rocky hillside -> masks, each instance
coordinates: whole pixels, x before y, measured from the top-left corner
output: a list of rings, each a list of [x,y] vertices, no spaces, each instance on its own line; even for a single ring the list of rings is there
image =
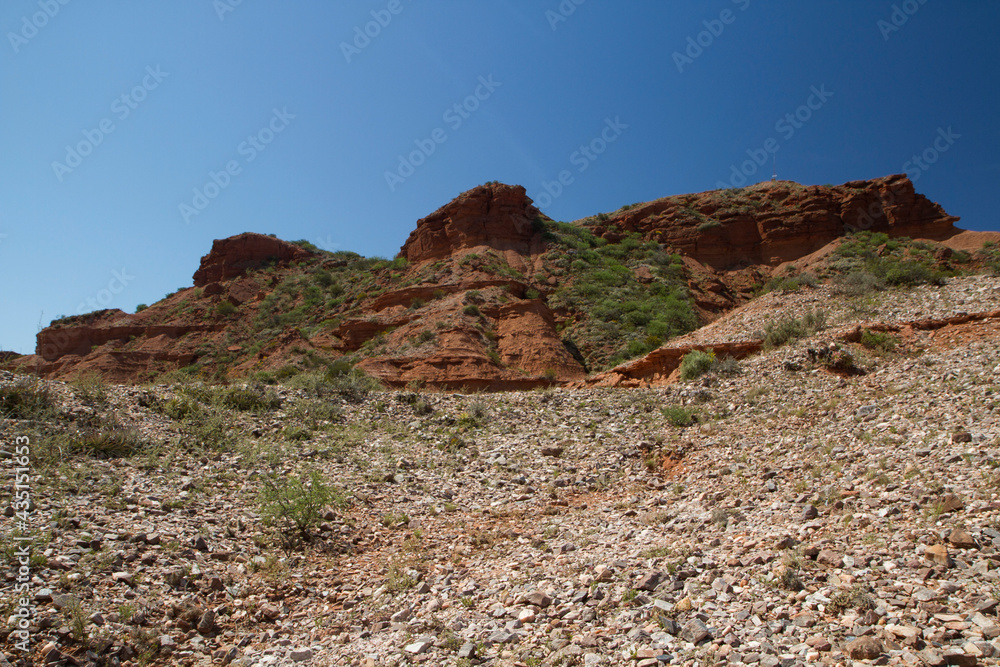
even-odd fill
[[[19,435],[31,440],[29,521],[19,530],[8,484],[0,494],[0,595],[7,618],[14,614],[16,545],[29,544],[31,613],[26,625],[34,665],[491,665],[496,667],[710,665],[1000,665],[1000,400],[1000,278],[980,275],[850,295],[850,283],[772,291],[672,344],[683,347],[758,344],[739,361],[714,359],[663,385],[638,362],[593,381],[621,385],[655,383],[653,388],[586,387],[482,394],[377,390],[345,364],[332,374],[301,372],[272,387],[177,382],[140,387],[108,385],[88,376],[66,383],[0,373],[0,434],[6,444]],[[21,665],[15,625],[0,627],[0,651]],[[225,295],[247,277],[219,283]],[[849,247],[835,261],[858,259]]]
[[[646,355],[770,289],[834,279],[868,280],[872,291],[901,284],[916,284],[980,269],[992,256],[980,238],[974,252],[953,252],[944,246],[964,237],[950,215],[918,193],[903,175],[836,186],[807,186],[781,181],[740,189],[674,196],[565,224],[548,219],[535,208],[523,188],[492,183],[470,190],[419,222],[394,260],[367,259],[350,252],[325,253],[305,242],[291,243],[251,232],[215,242],[194,276],[194,283],[133,314],[109,310],[58,320],[39,333],[36,354],[5,361],[8,369],[65,379],[91,373],[117,382],[145,382],[163,378],[226,381],[247,378],[268,383],[331,366],[345,357],[389,387],[507,390],[593,382],[596,375]],[[839,250],[844,233],[861,232],[847,247],[853,254]]]

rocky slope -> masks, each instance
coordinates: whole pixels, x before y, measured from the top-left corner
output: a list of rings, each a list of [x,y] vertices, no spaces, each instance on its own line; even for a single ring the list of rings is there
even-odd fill
[[[325,253],[310,246],[250,233],[216,241],[194,276],[195,283],[134,314],[111,310],[58,320],[38,334],[37,354],[7,360],[4,366],[54,379],[96,374],[113,381],[147,381],[171,373],[223,381],[307,370],[348,355],[387,385],[460,389],[520,389],[577,382],[643,355],[752,299],[773,275],[786,275],[793,262],[820,257],[796,269],[824,272],[826,259],[845,232],[857,229],[942,241],[963,236],[950,215],[918,193],[903,175],[836,186],[808,187],[784,181],[740,189],[670,197],[568,224],[548,220],[535,208],[521,187],[490,183],[468,191],[418,223],[395,260],[367,260],[351,253]],[[920,259],[956,271],[945,254]]]
[[[35,609],[28,625],[34,664],[206,665],[631,665],[987,665],[1000,664],[1000,401],[1000,321],[972,315],[1000,309],[1000,278],[973,276],[855,299],[824,286],[770,294],[686,337],[687,345],[752,342],[769,323],[826,308],[830,325],[815,335],[743,358],[737,368],[649,389],[578,388],[492,394],[372,392],[347,384],[302,383],[247,390],[188,383],[133,387],[0,376],[0,403],[17,418],[0,421],[4,443],[19,435],[31,438],[30,592]],[[296,529],[273,523],[267,483],[318,479],[335,491],[307,524],[308,540],[281,546]],[[14,511],[0,515],[1,599],[12,610]],[[808,352],[836,344],[852,354],[858,372],[846,373]],[[872,327],[876,315],[895,342],[863,345],[842,332]],[[19,664],[9,621],[0,634],[0,650]],[[33,392],[50,392],[45,402],[13,401]],[[6,487],[0,509],[12,502]]]

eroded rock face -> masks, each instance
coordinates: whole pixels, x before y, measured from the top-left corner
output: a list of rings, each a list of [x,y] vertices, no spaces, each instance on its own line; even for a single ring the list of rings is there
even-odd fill
[[[269,262],[286,262],[309,258],[313,254],[298,245],[257,233],[244,233],[231,237],[214,241],[209,255],[202,257],[200,267],[194,274],[194,286],[199,287],[240,276],[248,270],[262,266]]]
[[[621,234],[614,227],[641,234],[648,240],[655,240],[673,250],[717,269],[729,269],[758,264],[774,266],[812,253],[848,232],[862,230],[885,232],[891,236],[943,240],[959,232],[953,225],[959,218],[947,214],[938,204],[915,192],[912,182],[903,174],[866,181],[852,181],[840,186],[806,186],[784,181],[762,183],[739,191],[717,191],[665,198],[620,211],[593,229],[596,234],[614,240]]]
[[[447,258],[459,251],[480,246],[487,246],[501,252],[508,251],[528,255],[540,240],[540,234],[535,230],[533,222],[540,213],[522,187],[493,183],[480,186],[466,192],[425,218],[418,220],[416,227],[400,250],[400,255],[413,263]]]

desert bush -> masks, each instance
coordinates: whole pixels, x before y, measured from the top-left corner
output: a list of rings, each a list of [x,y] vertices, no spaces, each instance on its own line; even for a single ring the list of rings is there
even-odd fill
[[[740,374],[740,366],[738,360],[731,356],[727,356],[720,359],[716,359],[711,369],[712,372],[718,375],[729,376]]]
[[[339,396],[347,400],[355,402],[363,400],[369,393],[382,389],[382,385],[375,379],[360,369],[354,366],[355,358],[344,356],[329,363],[323,371],[304,372],[292,377],[287,385],[302,389],[312,396],[319,398],[331,396]]]
[[[36,420],[41,419],[54,412],[54,402],[53,397],[48,387],[35,377],[22,377],[13,383],[0,386],[0,418],[13,419]]]
[[[215,309],[216,314],[223,317],[227,317],[235,313],[237,309],[235,305],[227,300],[225,300],[218,303]]]
[[[897,339],[890,334],[886,333],[872,331],[868,329],[863,329],[861,333],[860,343],[865,348],[879,352],[888,353],[895,351],[897,344]]]
[[[244,387],[233,387],[223,390],[220,401],[226,407],[246,412],[259,413],[273,411],[280,407],[282,401],[273,390],[259,385],[253,385]]]
[[[122,424],[112,417],[101,421],[95,425],[86,427],[82,430],[70,435],[69,440],[71,447],[70,453],[79,453],[101,459],[126,458],[135,455],[145,448],[147,443],[139,430],[133,427]]]
[[[716,359],[714,352],[710,351],[693,350],[685,355],[682,360],[680,366],[680,375],[682,380],[690,380],[698,377],[709,371],[715,363]]]
[[[811,273],[806,272],[795,276],[776,276],[767,281],[764,286],[762,292],[765,293],[773,291],[779,291],[784,292],[797,291],[804,287],[815,287],[818,283],[816,276]]]
[[[303,441],[312,438],[312,432],[306,427],[294,425],[288,425],[283,430],[283,435],[285,439],[293,441]]]
[[[812,335],[825,328],[826,324],[826,316],[824,311],[816,310],[807,313],[800,318],[783,318],[769,323],[765,328],[764,348],[770,348],[779,347],[800,338]]]
[[[266,525],[273,527],[284,548],[289,551],[305,542],[311,541],[314,532],[322,520],[324,509],[331,505],[338,507],[346,506],[347,500],[341,493],[327,485],[318,471],[309,470],[307,482],[300,476],[291,476],[283,477],[276,475],[264,476],[259,498],[261,514]]]
[[[480,316],[481,312],[477,305],[473,304],[467,304],[463,309],[463,313],[469,316],[476,317]]]
[[[862,584],[856,584],[847,590],[842,590],[834,593],[827,607],[828,612],[838,615],[848,610],[853,609],[859,612],[863,612],[875,609],[875,600],[866,586]]]
[[[673,425],[679,427],[687,427],[697,422],[696,410],[682,406],[666,406],[662,411],[665,418]]]
[[[836,291],[846,296],[853,297],[857,297],[866,296],[882,289],[884,286],[878,278],[869,272],[861,270],[855,270],[844,274],[838,275],[833,282]]]

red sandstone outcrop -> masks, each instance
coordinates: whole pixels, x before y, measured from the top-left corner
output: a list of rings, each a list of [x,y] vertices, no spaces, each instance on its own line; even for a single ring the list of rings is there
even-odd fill
[[[273,324],[260,324],[285,311],[260,311],[280,276],[247,272],[271,263],[294,275],[292,263],[317,257],[299,246],[253,232],[215,241],[194,276],[195,288],[183,289],[136,315],[110,309],[59,321],[37,335],[37,354],[7,361],[7,365],[62,379],[90,371],[115,381],[141,381],[215,355],[222,370],[237,378],[290,363],[305,351],[328,359],[363,350],[361,367],[393,387],[416,382],[430,387],[502,390],[578,382],[624,386],[671,381],[685,352],[706,347],[686,345],[680,341],[589,379],[576,351],[571,352],[559,335],[568,318],[582,315],[551,311],[544,296],[574,278],[572,271],[539,273],[548,247],[536,221],[540,214],[521,187],[493,183],[473,188],[418,223],[399,253],[410,262],[404,270],[375,270],[370,292],[356,292],[340,310],[324,315],[329,325],[306,333],[291,325],[275,336]],[[692,300],[702,321],[709,321],[750,299],[779,263],[813,254],[818,259],[831,242],[853,228],[881,230],[891,235],[943,240],[957,237],[956,219],[918,193],[903,175],[830,187],[807,187],[787,182],[765,183],[738,191],[719,191],[671,197],[626,208],[588,224],[594,233],[613,243],[632,231],[682,255]],[[758,350],[759,342],[712,346],[720,356],[742,357]],[[283,294],[282,308],[290,309],[301,303],[303,283]],[[335,271],[349,260],[332,257],[319,261],[314,268]],[[644,285],[656,280],[649,267],[636,267],[635,278]],[[270,340],[255,340],[253,331],[269,331]]]
[[[311,252],[295,244],[261,234],[248,232],[224,239],[214,241],[210,253],[202,258],[200,268],[194,273],[194,286],[201,287],[240,276],[248,270],[262,266],[269,262],[287,262],[305,259],[314,256]]]
[[[413,263],[447,258],[462,250],[485,246],[501,252],[511,251],[518,254],[528,255],[541,250],[541,236],[534,226],[534,219],[540,215],[523,187],[492,183],[477,187],[462,194],[448,204],[423,219],[418,220],[416,227],[400,250],[400,255]]]
[[[693,258],[716,269],[728,269],[757,264],[772,266],[810,254],[850,231],[867,230],[886,233],[894,237],[903,236],[941,241],[961,232],[953,225],[959,218],[947,214],[940,206],[914,191],[913,183],[903,174],[867,181],[853,181],[840,186],[804,186],[787,181],[767,182],[737,191],[722,190],[665,198],[619,211],[593,229],[596,234],[614,240],[621,235],[616,228],[639,233],[648,240],[655,240],[676,252]]]

